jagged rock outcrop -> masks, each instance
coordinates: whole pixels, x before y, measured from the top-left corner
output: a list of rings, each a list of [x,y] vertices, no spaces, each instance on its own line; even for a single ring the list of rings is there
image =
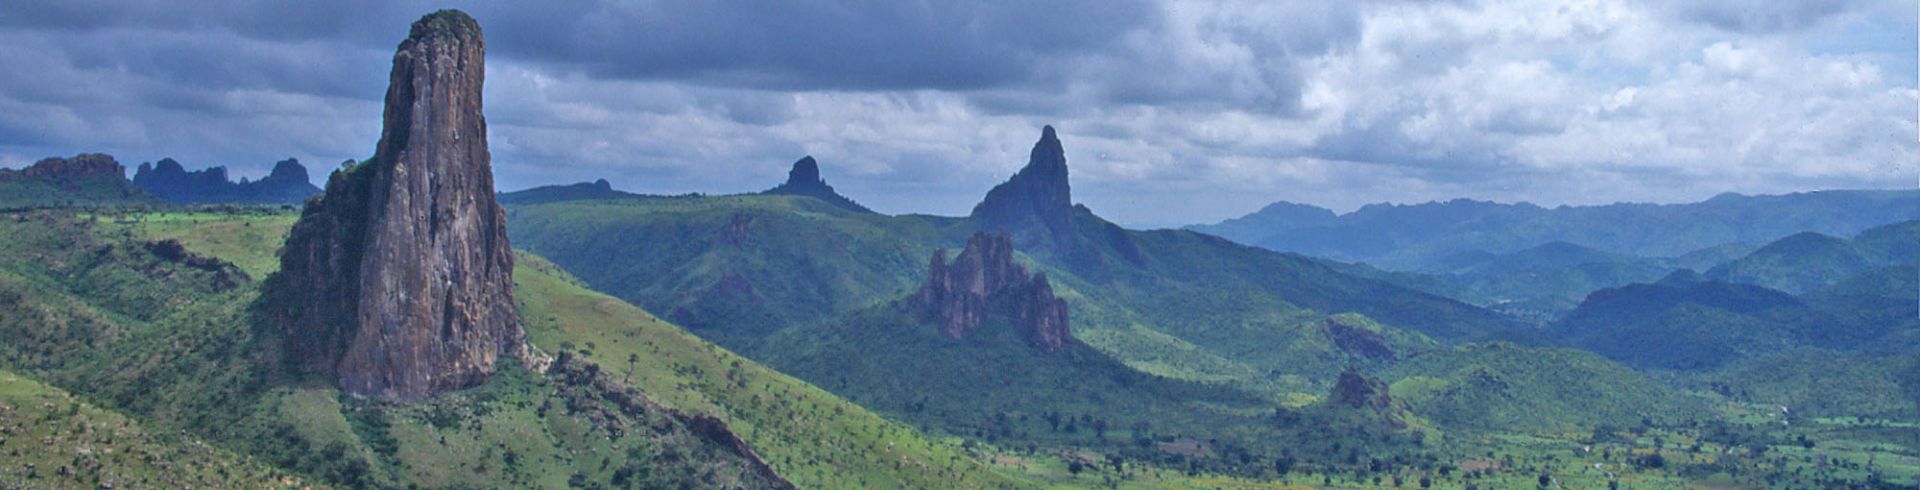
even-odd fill
[[[322,191],[311,183],[307,169],[294,158],[277,162],[269,175],[257,181],[229,181],[226,167],[217,166],[195,171],[188,171],[178,162],[169,157],[154,163],[143,163],[137,168],[133,180],[134,185],[151,194],[172,202],[190,204],[234,203],[241,204],[298,204]]]
[[[281,253],[282,270],[270,281],[265,299],[273,322],[284,332],[289,362],[304,370],[326,375],[347,393],[407,401],[482,383],[494,372],[500,356],[524,354],[523,336],[512,293],[513,261],[502,208],[495,202],[482,101],[484,42],[478,25],[463,12],[444,10],[419,19],[396,53],[387,94],[383,133],[374,158],[333,174],[322,197],[309,202]]]
[[[936,251],[931,261],[927,280],[907,301],[919,321],[938,324],[942,334],[961,339],[974,331],[990,316],[1005,318],[1028,344],[1048,352],[1059,351],[1074,341],[1068,324],[1066,302],[1054,296],[1044,271],[1030,275],[1025,267],[1013,261],[1014,246],[1008,234],[975,233],[951,263],[947,263],[945,250]]]
[[[1397,357],[1385,337],[1379,332],[1351,320],[1336,316],[1327,318],[1324,324],[1327,335],[1339,349],[1354,355],[1373,359],[1392,360]]]
[[[1389,386],[1379,379],[1351,367],[1340,374],[1326,402],[1336,412],[1370,425],[1384,426],[1384,428],[1398,429],[1406,427],[1406,416],[1403,409],[1391,396]]]
[[[984,231],[1005,231],[1013,233],[1023,247],[1046,248],[1058,252],[1074,252],[1079,246],[1079,238],[1073,229],[1072,221],[1073,207],[1064,150],[1053,127],[1045,125],[1040,139],[1031,150],[1029,163],[1007,181],[993,188],[969,215]]]
[[[792,195],[813,197],[842,208],[861,213],[871,213],[871,210],[839,194],[821,178],[817,162],[810,156],[805,156],[793,164],[786,182],[774,188],[761,192],[770,195]]]

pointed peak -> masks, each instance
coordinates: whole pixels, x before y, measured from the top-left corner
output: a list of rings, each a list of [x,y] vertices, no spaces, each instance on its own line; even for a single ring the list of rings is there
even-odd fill
[[[837,193],[821,176],[818,162],[809,154],[794,162],[789,172],[787,180],[779,186],[762,192],[762,194],[811,196],[820,199],[839,207],[858,212],[870,212],[872,211]]]
[[[1058,169],[1058,177],[1064,181],[1066,164],[1063,147],[1053,127],[1049,125],[1044,127],[1041,137],[1031,150],[1029,164],[1019,172],[1024,174],[1034,170],[1038,167],[1050,170]]]
[[[825,186],[824,181],[821,177],[818,165],[814,158],[809,155],[796,161],[790,170],[787,185],[792,186]]]
[[[1010,229],[1022,243],[1035,243],[1035,238],[1046,237],[1039,241],[1052,242],[1056,245],[1071,248],[1071,190],[1063,147],[1052,126],[1044,126],[1040,140],[1032,148],[1029,162],[1010,179],[990,190],[986,196],[973,210],[970,216],[979,221],[982,229]]]

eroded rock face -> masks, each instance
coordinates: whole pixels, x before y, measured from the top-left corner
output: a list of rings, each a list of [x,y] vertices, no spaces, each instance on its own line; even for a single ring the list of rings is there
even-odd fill
[[[1351,324],[1347,321],[1336,317],[1330,317],[1325,322],[1326,332],[1336,346],[1343,351],[1359,356],[1375,359],[1394,360],[1397,356],[1383,335],[1360,325]]]
[[[810,196],[848,210],[864,213],[873,212],[867,208],[839,194],[821,178],[818,163],[809,155],[795,162],[790,170],[787,181],[776,187],[763,192],[763,194]]]
[[[1330,395],[1329,402],[1337,406],[1352,409],[1360,409],[1374,411],[1385,411],[1391,409],[1393,404],[1388,387],[1383,381],[1354,369],[1350,369],[1341,373]]]
[[[281,254],[282,269],[268,286],[274,320],[286,336],[289,360],[302,369],[327,375],[348,393],[407,401],[482,383],[494,372],[500,356],[524,353],[523,335],[512,295],[512,257],[502,208],[496,203],[482,105],[484,42],[478,25],[463,12],[442,10],[418,20],[394,57],[382,135],[375,158],[331,175],[324,196],[309,202]]]
[[[976,233],[951,263],[946,262],[946,250],[936,251],[931,261],[927,280],[907,301],[921,322],[938,323],[941,333],[954,338],[963,338],[978,328],[990,315],[1005,318],[1028,344],[1048,352],[1060,351],[1073,341],[1068,323],[1066,302],[1054,296],[1044,272],[1029,276],[1027,270],[1013,260],[1014,245],[1009,234]]]

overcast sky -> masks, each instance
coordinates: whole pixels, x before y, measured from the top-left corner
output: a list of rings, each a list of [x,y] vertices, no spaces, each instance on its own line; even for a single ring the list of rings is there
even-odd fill
[[[505,190],[606,178],[623,190],[651,193],[755,191],[777,185],[792,161],[811,153],[840,192],[883,212],[959,215],[1021,165],[1042,124],[1056,125],[1066,148],[1077,201],[1118,222],[1142,226],[1213,222],[1283,199],[1348,210],[1370,201],[1407,203],[1459,197],[1554,204],[1697,201],[1721,192],[1774,193],[1837,188],[1913,188],[1920,182],[1915,2],[1876,0],[1308,2],[801,2],[455,2],[482,24],[489,47],[485,101],[498,188]],[[263,176],[274,161],[291,156],[309,164],[317,182],[342,159],[366,157],[375,145],[392,53],[413,19],[444,5],[409,2],[133,2],[0,0],[0,166],[19,167],[45,156],[109,152],[127,166],[171,156],[191,169],[224,164],[239,176]]]

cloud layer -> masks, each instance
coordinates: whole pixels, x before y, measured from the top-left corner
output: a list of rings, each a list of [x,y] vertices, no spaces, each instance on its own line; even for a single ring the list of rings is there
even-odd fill
[[[490,52],[486,100],[499,188],[607,178],[623,189],[658,193],[751,191],[777,184],[790,161],[812,153],[836,188],[882,211],[963,214],[988,187],[1016,171],[1043,123],[1060,128],[1074,175],[1077,199],[1122,223],[1171,224],[1219,220],[1283,199],[1344,209],[1375,201],[1409,202],[1464,197],[1548,204],[1695,200],[1721,192],[1786,192],[1826,188],[1915,187],[1919,102],[1912,5],[1888,1],[1643,2],[1638,0],[1462,1],[1448,2],[858,2],[597,2],[553,6],[522,2],[463,6],[486,28]],[[390,57],[409,22],[433,7],[401,1],[377,6],[240,2],[5,2],[0,25],[0,126],[0,165],[19,166],[45,156],[106,150],[130,165],[170,155],[192,166],[229,165],[240,175],[263,175],[272,162],[293,155],[321,169],[371,151]]]

